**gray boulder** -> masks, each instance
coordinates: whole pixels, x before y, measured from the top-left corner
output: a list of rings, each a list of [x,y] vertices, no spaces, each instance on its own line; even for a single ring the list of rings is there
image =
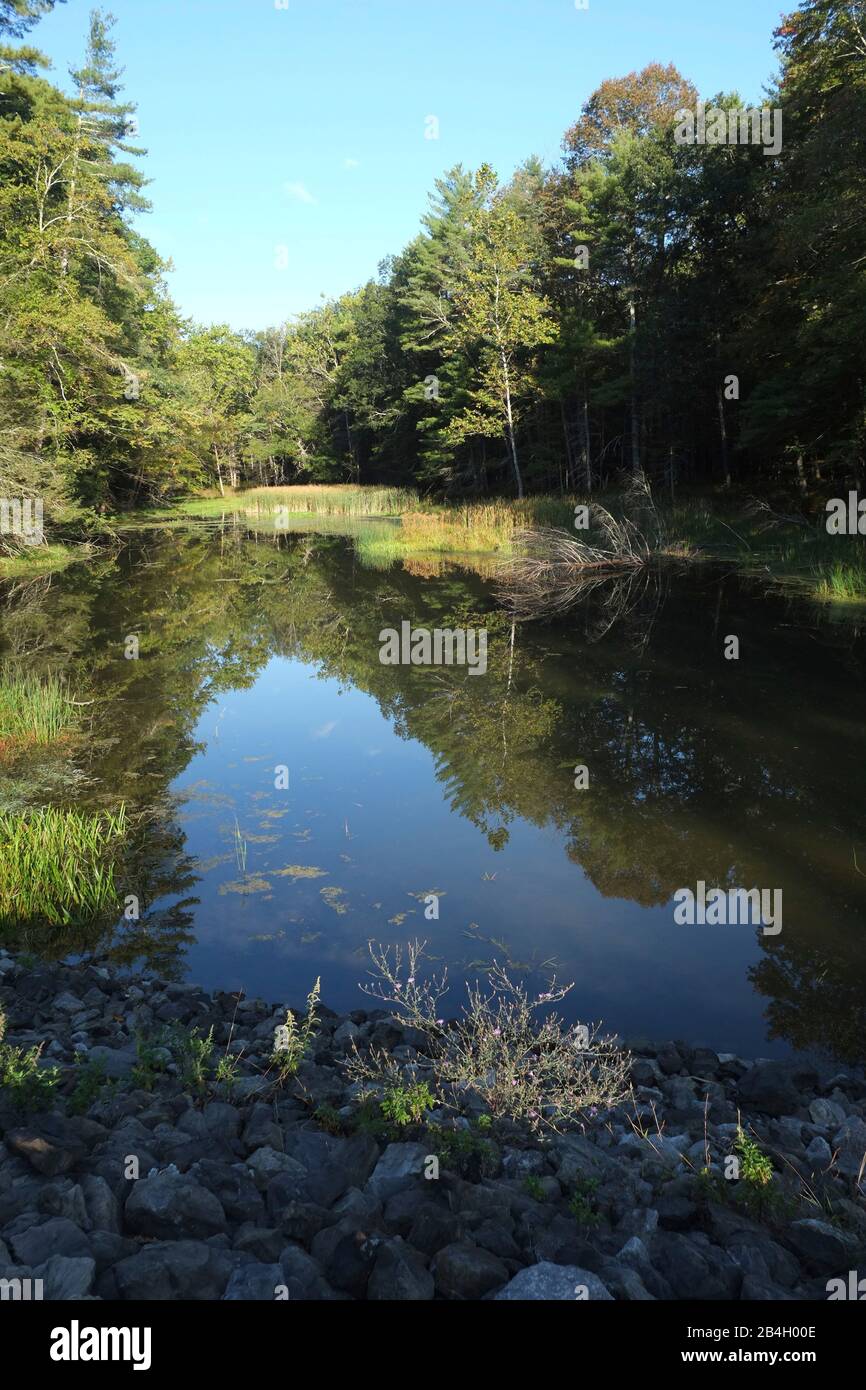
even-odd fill
[[[203,1238],[225,1231],[227,1223],[226,1214],[218,1198],[188,1175],[164,1172],[137,1182],[126,1203],[125,1222],[134,1233],[159,1238]]]
[[[612,1294],[597,1275],[576,1265],[560,1265],[543,1261],[520,1271],[509,1283],[494,1296],[494,1301],[613,1301]]]
[[[502,1260],[488,1251],[466,1242],[459,1242],[446,1247],[436,1254],[432,1267],[436,1291],[443,1298],[457,1300],[478,1300],[493,1289],[505,1284],[509,1276],[509,1270]]]
[[[424,1181],[424,1165],[429,1152],[429,1146],[419,1143],[393,1143],[387,1147],[366,1184],[366,1192],[382,1202],[395,1195]]]

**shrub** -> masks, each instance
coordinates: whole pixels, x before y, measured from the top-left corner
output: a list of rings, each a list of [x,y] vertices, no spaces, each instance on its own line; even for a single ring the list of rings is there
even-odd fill
[[[419,1123],[425,1111],[435,1106],[435,1100],[426,1083],[405,1087],[401,1085],[387,1087],[384,1100],[380,1103],[383,1117],[401,1127]]]
[[[431,1134],[431,1147],[439,1158],[442,1166],[455,1172],[467,1181],[476,1182],[495,1176],[499,1170],[500,1156],[496,1145],[468,1129],[436,1128],[427,1132]]]
[[[569,1202],[569,1210],[577,1222],[582,1225],[597,1225],[601,1219],[595,1205],[595,1191],[599,1184],[598,1179],[588,1178],[578,1182]]]
[[[492,965],[488,990],[467,986],[467,1001],[458,1020],[448,1029],[439,1015],[439,1003],[447,990],[447,973],[422,981],[421,970],[425,943],[416,941],[407,946],[405,965],[403,948],[370,947],[373,984],[362,986],[365,992],[391,1005],[393,1019],[423,1032],[437,1092],[450,1107],[458,1111],[467,1100],[480,1101],[493,1120],[506,1118],[527,1123],[532,1130],[560,1130],[591,1114],[594,1108],[606,1108],[621,1102],[629,1092],[629,1054],[594,1029],[566,1026],[555,1013],[538,1014],[563,998],[574,986],[560,986],[551,978],[547,989],[531,1000],[523,984],[514,983],[498,963]],[[355,1047],[347,1064],[351,1077],[387,1086],[400,1084],[400,1070],[393,1061],[371,1051],[363,1056]]]
[[[8,1091],[13,1105],[22,1110],[36,1109],[49,1104],[59,1081],[59,1071],[57,1067],[43,1067],[39,1065],[43,1045],[35,1046],[26,1051],[5,1042],[6,1018],[4,1013],[0,1010],[0,1088]]]
[[[117,1085],[114,1081],[107,1080],[104,1063],[100,1060],[88,1060],[81,1065],[76,1083],[69,1097],[68,1108],[72,1114],[84,1114],[98,1098],[104,1087]]]
[[[183,1083],[191,1089],[201,1091],[206,1088],[208,1077],[208,1068],[214,1047],[213,1026],[206,1036],[202,1036],[198,1029],[193,1029],[189,1034],[178,1036],[177,1055]]]

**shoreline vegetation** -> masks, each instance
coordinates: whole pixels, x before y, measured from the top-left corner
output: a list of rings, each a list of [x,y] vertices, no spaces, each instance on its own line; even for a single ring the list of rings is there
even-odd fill
[[[822,1300],[843,1298],[866,1247],[862,1192],[866,1154],[864,1069],[803,1061],[748,1060],[682,1042],[625,1041],[566,1026],[551,1010],[570,985],[528,995],[504,974],[469,991],[456,1017],[438,1018],[445,981],[415,974],[419,949],[404,959],[370,945],[373,1006],[339,1015],[322,1005],[317,979],[303,1006],[272,1002],[115,967],[102,957],[50,964],[0,949],[0,1167],[5,1197],[0,1279],[43,1279],[45,1299],[421,1300]]]
[[[255,534],[311,533],[351,538],[362,563],[381,569],[400,562],[433,571],[450,562],[492,578],[540,562],[552,571],[611,571],[635,566],[636,544],[643,563],[671,561],[728,564],[742,574],[766,578],[771,584],[823,604],[858,606],[866,602],[866,543],[858,537],[845,537],[846,558],[839,558],[840,537],[826,534],[824,514],[777,512],[765,502],[708,495],[658,505],[647,492],[615,491],[593,497],[545,495],[526,498],[432,502],[411,489],[359,484],[322,484],[243,488],[179,499],[171,506],[119,512],[100,518],[85,540],[24,547],[10,557],[0,557],[0,580],[29,578],[57,572],[103,548],[119,544],[127,531],[164,526],[245,526]],[[575,519],[585,509],[585,529],[576,528]],[[589,552],[609,549],[606,562]]]

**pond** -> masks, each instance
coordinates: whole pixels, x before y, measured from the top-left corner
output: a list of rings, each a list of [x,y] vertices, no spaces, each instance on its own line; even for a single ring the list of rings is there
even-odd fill
[[[40,803],[131,811],[136,831],[118,883],[120,902],[137,899],[139,918],[118,912],[84,930],[2,929],[37,955],[99,950],[203,985],[299,1002],[319,974],[325,1003],[340,1011],[363,1007],[368,942],[405,943],[418,937],[455,984],[445,1008],[456,1013],[464,980],[480,978],[496,959],[540,989],[549,969],[576,985],[562,1007],[569,1020],[598,1021],[624,1037],[678,1038],[751,1057],[812,1050],[862,1061],[866,996],[866,722],[863,717],[865,645],[857,624],[700,565],[659,577],[635,595],[600,586],[551,619],[513,623],[490,581],[469,570],[423,561],[380,569],[364,568],[351,541],[336,536],[270,535],[204,526],[132,532],[120,551],[37,582],[6,586],[0,599],[0,662],[40,672],[65,671],[86,722],[78,737],[0,767],[0,804],[15,811]],[[482,628],[488,633],[486,670],[382,663],[380,631],[406,622],[431,629]],[[675,921],[673,895],[699,884],[781,892],[780,931],[754,923],[686,925]],[[729,635],[739,638],[739,659],[724,656]]]

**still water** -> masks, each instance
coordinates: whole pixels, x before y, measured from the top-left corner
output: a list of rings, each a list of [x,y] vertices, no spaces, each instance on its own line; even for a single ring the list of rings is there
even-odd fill
[[[0,602],[0,661],[65,673],[89,713],[86,739],[0,771],[0,804],[13,809],[48,802],[91,809],[124,804],[140,818],[119,888],[141,900],[138,922],[117,917],[66,938],[25,933],[32,951],[102,950],[203,984],[298,1002],[320,974],[324,1000],[339,1011],[362,1007],[368,943],[421,939],[455,984],[445,1009],[457,1011],[464,979],[476,980],[496,958],[540,985],[548,963],[575,986],[564,1012],[627,1037],[679,1038],[753,1058],[815,1048],[847,1060],[862,1059],[866,1006],[866,645],[856,625],[709,568],[665,575],[636,597],[596,590],[554,619],[515,624],[488,581],[468,571],[421,562],[379,570],[362,567],[350,541],[331,536],[256,537],[245,532],[183,529],[136,533],[120,553],[28,585],[5,585]],[[379,631],[406,621],[429,628],[486,627],[487,672],[381,664]],[[783,925],[773,936],[752,925],[677,925],[672,894],[701,880],[710,886],[782,890]],[[739,636],[739,660],[723,657],[729,634]],[[424,918],[429,894],[438,894],[438,919]],[[575,767],[587,768],[588,787],[575,788]],[[129,635],[138,637],[139,659],[127,659]]]

